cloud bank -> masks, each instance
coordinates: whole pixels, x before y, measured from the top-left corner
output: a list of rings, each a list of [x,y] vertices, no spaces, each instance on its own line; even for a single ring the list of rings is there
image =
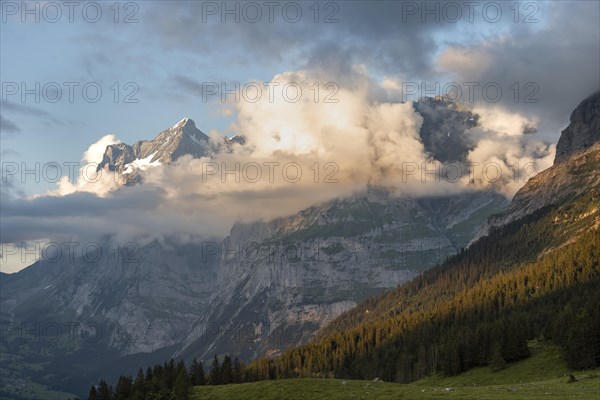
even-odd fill
[[[120,241],[145,240],[167,236],[192,237],[225,236],[234,222],[273,218],[288,215],[320,202],[351,195],[372,185],[386,186],[398,196],[425,196],[446,195],[471,190],[494,189],[510,197],[526,181],[511,174],[515,166],[541,170],[552,164],[553,147],[531,138],[526,132],[536,126],[536,121],[500,108],[472,108],[472,112],[480,115],[478,125],[465,131],[456,137],[467,155],[460,168],[471,162],[472,171],[454,172],[457,167],[450,162],[442,163],[430,152],[426,151],[420,132],[424,120],[411,102],[383,102],[377,97],[381,87],[364,68],[354,68],[350,85],[337,88],[331,102],[315,101],[314,78],[306,71],[287,72],[274,76],[270,81],[282,87],[291,83],[297,84],[303,94],[295,101],[290,101],[291,94],[276,90],[273,97],[265,96],[254,102],[245,101],[225,103],[237,116],[232,128],[246,137],[245,145],[234,144],[230,151],[203,158],[181,157],[173,164],[143,170],[144,183],[127,187],[109,170],[101,170],[95,176],[85,164],[100,162],[106,146],[120,141],[113,135],[106,135],[89,147],[82,157],[84,165],[76,182],[69,182],[65,176],[51,192],[26,199],[5,196],[2,211],[3,241],[13,243],[26,240],[92,240],[109,235]],[[208,135],[215,144],[225,140],[222,133],[214,131]],[[481,169],[490,162],[495,168]]]

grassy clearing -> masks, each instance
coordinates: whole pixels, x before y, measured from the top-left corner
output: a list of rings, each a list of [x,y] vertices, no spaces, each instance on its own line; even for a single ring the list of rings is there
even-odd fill
[[[518,363],[508,365],[503,371],[493,372],[488,368],[478,368],[452,378],[435,376],[407,385],[380,382],[321,379],[295,379],[252,383],[235,385],[195,387],[191,398],[199,400],[253,400],[257,399],[272,400],[315,400],[320,399],[345,400],[349,399],[410,400],[448,399],[453,400],[473,399],[482,400],[519,400],[528,399],[564,400],[569,399],[600,400],[600,370],[571,372],[567,369],[556,348],[548,344],[531,342],[532,357]],[[578,382],[567,383],[572,372]]]

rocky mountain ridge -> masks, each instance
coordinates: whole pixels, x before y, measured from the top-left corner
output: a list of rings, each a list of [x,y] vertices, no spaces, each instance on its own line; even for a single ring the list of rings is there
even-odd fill
[[[102,159],[98,165],[97,170],[106,169],[117,172],[125,184],[129,185],[139,183],[142,178],[141,172],[151,167],[171,164],[183,155],[188,155],[194,158],[209,157],[223,151],[230,151],[231,146],[235,143],[244,144],[244,136],[238,135],[230,139],[223,136],[223,143],[213,142],[207,135],[197,128],[193,120],[186,117],[173,126],[161,132],[153,140],[141,140],[131,145],[120,143],[107,146]]]
[[[515,195],[507,209],[503,212],[493,216],[483,225],[482,230],[478,236],[486,235],[494,227],[501,226],[518,219],[548,205],[557,204],[597,187],[600,183],[600,127],[600,90],[588,97],[580,103],[571,115],[569,127],[563,130],[557,146],[557,154],[553,166],[539,173],[530,179]]]

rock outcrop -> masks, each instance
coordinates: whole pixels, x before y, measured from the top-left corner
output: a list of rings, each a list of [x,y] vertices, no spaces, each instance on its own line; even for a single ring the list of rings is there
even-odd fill
[[[562,132],[556,148],[555,164],[567,160],[571,155],[584,150],[592,146],[596,143],[600,142],[600,91],[597,91],[580,103],[570,116],[570,125]]]

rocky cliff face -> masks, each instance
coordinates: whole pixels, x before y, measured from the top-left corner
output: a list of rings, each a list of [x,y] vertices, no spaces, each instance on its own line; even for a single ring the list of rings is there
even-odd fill
[[[117,249],[111,242],[104,242],[102,246],[102,258],[93,261],[89,256],[73,258],[62,257],[55,262],[44,260],[2,281],[2,311],[8,322],[25,321],[30,324],[49,322],[61,323],[74,322],[81,324],[76,331],[93,325],[102,331],[99,343],[115,350],[124,355],[142,352],[147,353],[179,343],[194,321],[198,319],[206,308],[213,292],[216,273],[215,257],[208,257],[202,262],[202,247],[188,245],[175,247],[162,245],[155,242],[138,249],[134,247]],[[107,329],[112,326],[120,329]]]
[[[478,192],[443,198],[415,199],[398,199],[381,189],[372,189],[365,193],[309,208],[293,216],[265,223],[236,225],[221,246],[220,266],[216,292],[208,312],[189,336],[179,354],[194,353],[208,358],[213,354],[232,350],[246,358],[279,353],[284,348],[304,342],[330,321],[362,300],[387,288],[394,287],[455,253],[471,239],[487,215],[505,207],[505,198],[492,192]]]
[[[88,385],[99,376],[113,377],[119,368],[132,368],[137,364],[170,356],[176,346],[184,340],[196,321],[207,311],[213,293],[217,270],[215,257],[203,256],[201,245],[180,245],[152,243],[139,248],[133,245],[119,247],[107,240],[101,244],[102,256],[97,259],[95,250],[83,256],[78,251],[76,257],[63,256],[55,261],[41,261],[18,273],[3,277],[0,284],[2,338],[0,349],[3,355],[11,355],[2,366],[14,370],[27,369],[38,362],[44,363],[46,369],[29,371],[28,376],[37,382],[71,391],[83,393]]]
[[[588,148],[592,146],[596,143],[600,142],[600,91],[597,91],[580,103],[571,115],[569,127],[562,131],[561,136],[557,144],[556,155],[554,164],[567,160],[572,155]]]

